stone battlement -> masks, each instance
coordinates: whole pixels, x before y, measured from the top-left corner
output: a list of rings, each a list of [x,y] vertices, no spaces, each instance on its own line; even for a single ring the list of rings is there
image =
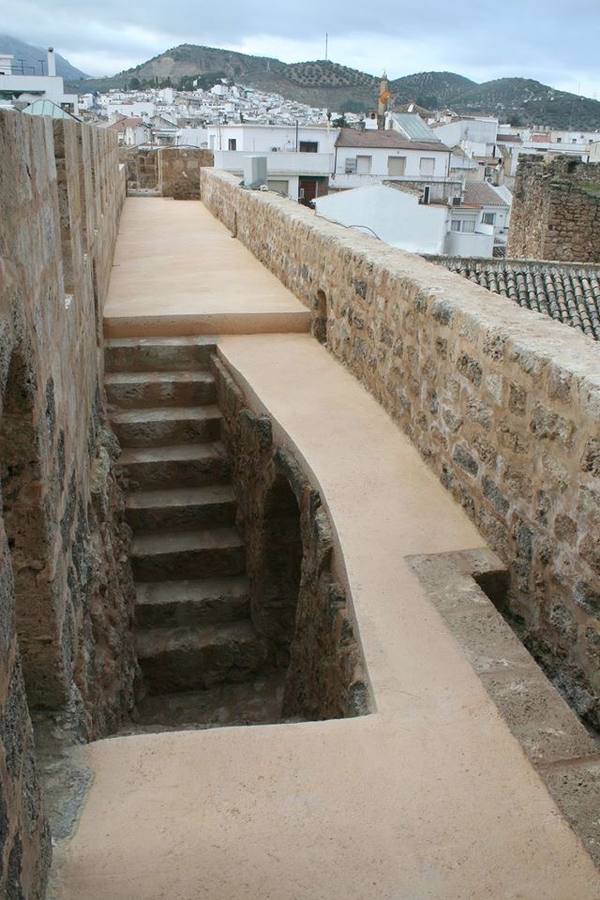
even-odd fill
[[[331,352],[353,372],[401,426],[510,569],[510,610],[522,625],[527,645],[583,717],[596,724],[600,722],[598,661],[600,576],[598,528],[600,521],[600,352],[591,340],[536,313],[523,310],[437,266],[317,218],[314,214],[270,193],[246,191],[228,174],[204,168],[201,175],[203,203],[313,311],[313,332],[321,334]]]
[[[598,228],[600,212],[600,163],[583,163],[569,156],[563,155],[549,161],[537,156],[524,156],[520,158],[516,176],[507,254],[512,258],[570,261],[582,263],[600,263],[600,234]]]

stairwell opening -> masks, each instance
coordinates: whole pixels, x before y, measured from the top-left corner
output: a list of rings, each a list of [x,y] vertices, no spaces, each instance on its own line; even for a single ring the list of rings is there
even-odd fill
[[[239,390],[216,357],[209,338],[147,339],[107,344],[105,381],[112,425],[123,450],[120,458],[127,519],[133,533],[130,557],[136,589],[135,642],[140,673],[135,711],[119,734],[238,725],[265,724],[359,715],[369,711],[369,693],[352,611],[332,572],[333,534],[318,491],[312,487],[294,458],[275,444],[270,419],[250,412]]]

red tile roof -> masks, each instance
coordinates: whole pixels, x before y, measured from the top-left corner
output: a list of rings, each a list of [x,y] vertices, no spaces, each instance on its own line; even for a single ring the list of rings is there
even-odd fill
[[[425,150],[441,152],[449,152],[449,148],[441,142],[433,141],[429,142],[421,141],[412,141],[405,138],[398,132],[391,130],[360,130],[348,128],[342,128],[336,142],[337,147],[385,149],[406,149]]]

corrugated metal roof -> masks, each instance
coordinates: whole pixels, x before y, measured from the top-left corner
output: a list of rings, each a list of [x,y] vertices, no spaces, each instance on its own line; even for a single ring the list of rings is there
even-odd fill
[[[397,124],[409,140],[441,142],[433,130],[417,114],[405,113],[393,113],[392,118]]]
[[[51,119],[72,119],[76,122],[80,122],[78,118],[55,103],[50,100],[40,100],[35,100],[22,110],[27,116],[47,116]]]
[[[79,119],[53,102],[47,99],[40,99],[34,101],[22,110],[24,114],[50,117],[56,119],[71,119],[76,121],[80,121]]]

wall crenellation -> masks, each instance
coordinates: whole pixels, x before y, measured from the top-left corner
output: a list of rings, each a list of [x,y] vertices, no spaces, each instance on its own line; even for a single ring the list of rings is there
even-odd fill
[[[532,259],[581,262],[600,262],[600,163],[584,163],[564,155],[548,161],[536,156],[525,156],[520,159],[516,177],[507,251],[508,256],[517,259]]]

